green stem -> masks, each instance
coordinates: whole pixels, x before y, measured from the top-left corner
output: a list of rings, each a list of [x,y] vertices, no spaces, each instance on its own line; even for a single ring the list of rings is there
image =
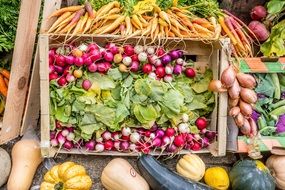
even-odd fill
[[[278,100],[281,98],[281,93],[279,79],[277,73],[273,73],[271,76],[273,81],[273,83],[275,86],[274,98]]]
[[[276,131],[276,127],[268,126],[266,127],[262,128],[264,129],[259,130],[259,134],[263,134],[261,133],[269,129],[274,129],[272,130]]]

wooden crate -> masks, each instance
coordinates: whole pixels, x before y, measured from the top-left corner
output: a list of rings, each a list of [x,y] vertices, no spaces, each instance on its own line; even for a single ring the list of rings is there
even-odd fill
[[[50,147],[50,131],[49,127],[50,123],[49,114],[49,79],[48,56],[49,48],[57,46],[54,44],[61,44],[67,37],[63,35],[52,36],[45,34],[39,36],[39,43],[40,47],[39,51],[40,57],[40,84],[41,90],[40,94],[41,100],[41,139],[42,155],[45,157],[50,157],[54,156],[56,152],[74,154],[108,155],[119,156],[137,156],[137,153],[123,153],[112,151],[107,151],[102,153],[88,152],[81,150],[76,150],[66,151],[62,150],[58,151],[58,149]],[[183,49],[187,52],[187,55],[196,56],[195,68],[204,69],[209,66],[212,70],[214,79],[218,79],[220,75],[220,71],[225,69],[228,65],[227,53],[226,53],[229,41],[228,40],[216,41],[207,41],[207,43],[198,40],[188,39],[178,42],[174,39],[170,39],[166,42],[166,46],[172,46],[175,41],[176,41],[175,47]],[[218,130],[218,136],[215,143],[211,146],[212,154],[216,156],[221,156],[225,155],[226,149],[226,140],[227,118],[227,93],[223,93],[219,94],[215,94],[216,98],[216,105],[211,117],[210,130]],[[81,41],[90,40],[94,41],[100,45],[104,45],[108,41],[118,40],[118,37],[109,35],[103,36],[77,35],[70,40]],[[124,43],[133,43],[138,41],[138,38],[132,38]],[[209,152],[208,148],[197,152],[195,153],[204,153]],[[141,43],[146,43],[150,39],[141,40]],[[180,151],[181,154],[185,153],[190,151]],[[153,152],[154,155],[159,153]]]

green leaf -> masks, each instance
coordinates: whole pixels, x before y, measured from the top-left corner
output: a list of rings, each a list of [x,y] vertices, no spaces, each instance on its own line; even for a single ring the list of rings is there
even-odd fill
[[[93,82],[91,83],[96,82],[98,84],[101,90],[107,90],[115,88],[115,84],[113,80],[106,75],[98,73],[93,73],[88,76],[91,81]]]
[[[64,123],[66,123],[68,121],[69,117],[69,116],[65,114],[65,106],[60,106],[62,107],[58,107],[55,113],[55,117],[57,121],[58,120]]]
[[[284,9],[285,3],[285,1],[283,0],[271,0],[271,1],[267,3],[267,9],[268,13],[272,14],[276,14],[280,12]]]
[[[166,84],[163,82],[161,82],[157,80],[152,80],[151,83],[151,92],[149,96],[152,99],[156,101],[160,101],[163,97],[168,88]]]
[[[124,81],[122,84],[122,88],[123,87],[127,88],[131,86],[133,81],[133,78],[130,74]]]
[[[151,88],[149,82],[150,84],[149,80],[145,79],[138,79],[134,84],[134,88],[137,94],[142,95],[149,96],[151,93]]]
[[[101,122],[109,127],[114,127],[115,112],[115,109],[110,108],[102,104],[93,104],[95,105],[90,105],[90,106],[86,108],[86,111],[93,113],[95,116],[96,120]]]
[[[119,71],[118,66],[117,68],[109,69],[108,73],[107,74],[114,80],[122,80],[122,73]]]
[[[191,103],[186,105],[190,111],[191,111],[199,109],[206,109],[207,107],[207,105],[196,99],[194,99]]]
[[[116,114],[115,123],[117,123],[117,124],[122,122],[127,116],[129,116],[130,113],[128,109],[124,104],[120,103],[117,105]]]
[[[143,117],[144,120],[148,121],[152,121],[156,119],[157,118],[157,114],[155,109],[152,105],[149,105],[145,106],[140,106],[139,109],[140,112],[142,117]]]
[[[172,111],[176,113],[180,113],[180,110],[184,103],[184,98],[180,92],[176,90],[171,89],[167,92],[166,92],[163,98],[163,104]]]

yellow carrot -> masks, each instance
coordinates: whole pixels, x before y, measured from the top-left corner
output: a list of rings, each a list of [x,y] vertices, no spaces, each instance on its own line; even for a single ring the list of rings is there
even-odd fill
[[[129,16],[127,16],[125,17],[126,29],[126,35],[129,35],[130,34],[132,29],[131,26],[131,20]]]
[[[143,28],[139,26],[138,26],[136,22],[135,22],[133,18],[131,18],[131,23],[134,27],[132,28],[141,29]]]
[[[143,28],[142,24],[139,19],[137,15],[132,15],[132,18],[134,22],[135,22],[138,27],[139,25],[140,30],[141,29]]]
[[[105,34],[113,31],[118,27],[119,27],[121,23],[125,20],[125,16],[122,16],[118,18],[110,25],[109,24],[107,28],[106,28],[101,32],[99,33],[101,34]]]
[[[171,25],[171,23],[169,17],[167,13],[163,11],[160,11],[159,13],[159,17],[167,22],[170,27]]]
[[[69,17],[72,13],[70,12],[66,12],[62,14],[53,24],[48,31],[48,33],[52,32],[53,30],[57,28],[59,24]]]
[[[233,45],[236,45],[237,43],[237,41],[233,35],[230,31],[229,29],[226,25],[224,19],[224,17],[220,17],[219,16],[218,21],[220,24],[222,28],[227,35],[230,39]]]
[[[163,19],[159,18],[158,21],[159,24],[165,27],[166,26],[168,26],[168,22],[167,24]],[[171,26],[170,24],[169,26]]]
[[[106,14],[115,7],[119,7],[120,5],[121,4],[117,1],[112,1],[114,2],[111,2],[101,8],[97,11],[97,15],[95,19],[95,22],[99,20],[100,17]]]
[[[84,28],[89,16],[89,14],[87,11],[82,19],[82,21],[80,25],[79,30],[78,32],[81,33],[84,31]]]
[[[206,28],[198,24],[194,23],[193,22],[194,29],[199,33],[205,33],[211,35],[215,34],[214,33]]]
[[[66,12],[75,12],[83,8],[85,6],[68,6],[70,7],[65,7],[58,10],[57,10],[50,15],[49,18],[54,17],[60,16],[61,15]]]
[[[89,17],[88,18],[86,22],[86,24],[83,31],[81,32],[84,34],[89,30],[90,30],[92,24],[93,18]]]

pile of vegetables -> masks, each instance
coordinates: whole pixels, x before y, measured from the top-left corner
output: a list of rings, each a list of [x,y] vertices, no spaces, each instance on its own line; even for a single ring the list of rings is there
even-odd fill
[[[233,117],[237,126],[238,126],[242,134],[253,137],[257,136],[257,127],[254,121],[251,117],[253,112],[253,105],[257,100],[257,96],[254,90],[256,85],[256,81],[254,77],[248,74],[241,73],[237,73],[235,66],[231,64],[230,66],[223,71],[221,77],[221,81],[217,80],[212,80],[209,85],[209,90],[217,92],[222,92],[227,91],[229,96],[229,109],[230,107],[229,115]]]
[[[177,6],[177,2],[170,6],[164,9],[163,6],[163,2],[158,3],[154,0],[145,0],[143,1],[124,1],[120,2],[116,1],[112,1],[101,7],[96,11],[92,9],[89,3],[85,3],[85,7],[81,6],[76,6],[59,9],[50,16],[53,17],[59,17],[47,32],[55,34],[70,34],[74,35],[79,34],[108,34],[125,36],[125,38],[129,38],[137,36],[143,36],[150,37],[153,41],[153,42],[162,40],[169,37],[190,38],[194,38],[211,39],[218,38],[221,29],[214,16],[208,19],[195,16],[185,7],[181,7]]]
[[[149,152],[153,149],[175,153],[184,148],[190,150],[199,150],[209,145],[215,138],[215,132],[206,130],[209,121],[205,118],[213,111],[215,99],[214,94],[207,89],[213,73],[209,70],[203,73],[193,68],[193,62],[185,57],[182,50],[173,50],[167,51],[161,47],[124,45],[109,43],[104,48],[95,43],[81,43],[76,46],[75,44],[51,49],[49,53],[50,81],[50,93],[51,145],[69,150],[76,147],[84,147],[88,151],[101,152],[105,150],[114,150],[128,152]]]

